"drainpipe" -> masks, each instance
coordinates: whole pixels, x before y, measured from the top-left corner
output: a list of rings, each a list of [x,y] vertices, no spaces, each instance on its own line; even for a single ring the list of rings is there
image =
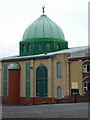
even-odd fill
[[[35,93],[35,89],[34,91],[35,87],[35,82],[34,84],[35,80],[35,67],[34,60],[31,60],[31,66],[30,67],[32,75],[33,74],[32,78],[33,76],[33,82],[32,80],[33,84],[33,91],[32,89],[33,95],[33,96],[32,100],[33,98],[32,103],[34,106],[35,102],[35,97],[34,99],[35,95],[34,97]]]
[[[69,83],[69,97],[71,94],[71,86],[70,73],[70,61],[68,61],[68,71]]]
[[[70,70],[70,64],[71,62],[68,58],[68,76],[69,88],[69,98],[71,95],[71,84],[70,73],[71,75]],[[70,58],[70,53],[69,56]]]

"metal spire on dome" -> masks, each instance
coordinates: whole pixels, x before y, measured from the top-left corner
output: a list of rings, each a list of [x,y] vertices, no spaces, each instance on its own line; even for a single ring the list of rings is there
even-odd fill
[[[44,12],[45,6],[45,5],[42,6],[43,12],[42,10],[43,14],[44,15],[45,10]]]

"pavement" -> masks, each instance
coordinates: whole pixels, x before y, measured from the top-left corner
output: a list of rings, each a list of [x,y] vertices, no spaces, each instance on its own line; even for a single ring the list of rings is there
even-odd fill
[[[69,104],[69,103],[67,104],[53,104],[37,105],[27,106],[7,105],[3,105],[2,108],[2,117],[5,118],[88,118],[88,103],[73,103]]]

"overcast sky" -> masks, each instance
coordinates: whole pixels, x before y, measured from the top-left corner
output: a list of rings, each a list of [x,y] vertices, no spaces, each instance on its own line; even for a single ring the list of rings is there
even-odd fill
[[[56,23],[58,24],[63,31],[65,36],[65,38],[68,42],[69,43],[69,47],[84,46],[88,45],[88,0],[0,0],[0,57],[10,56],[19,55],[19,41],[23,40],[22,39],[23,34],[28,25],[29,25],[39,17],[42,15],[42,6],[44,3],[45,7],[45,14]]]

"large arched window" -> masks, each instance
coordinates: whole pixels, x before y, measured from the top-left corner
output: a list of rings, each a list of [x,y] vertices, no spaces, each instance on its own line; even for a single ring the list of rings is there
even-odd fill
[[[59,61],[57,64],[57,76],[58,78],[61,77],[61,63]]]
[[[25,52],[25,45],[23,43],[22,48],[22,52]]]
[[[46,50],[49,51],[50,49],[50,44],[46,44]]]
[[[47,97],[48,95],[48,71],[46,67],[42,64],[36,69],[36,97]]]

